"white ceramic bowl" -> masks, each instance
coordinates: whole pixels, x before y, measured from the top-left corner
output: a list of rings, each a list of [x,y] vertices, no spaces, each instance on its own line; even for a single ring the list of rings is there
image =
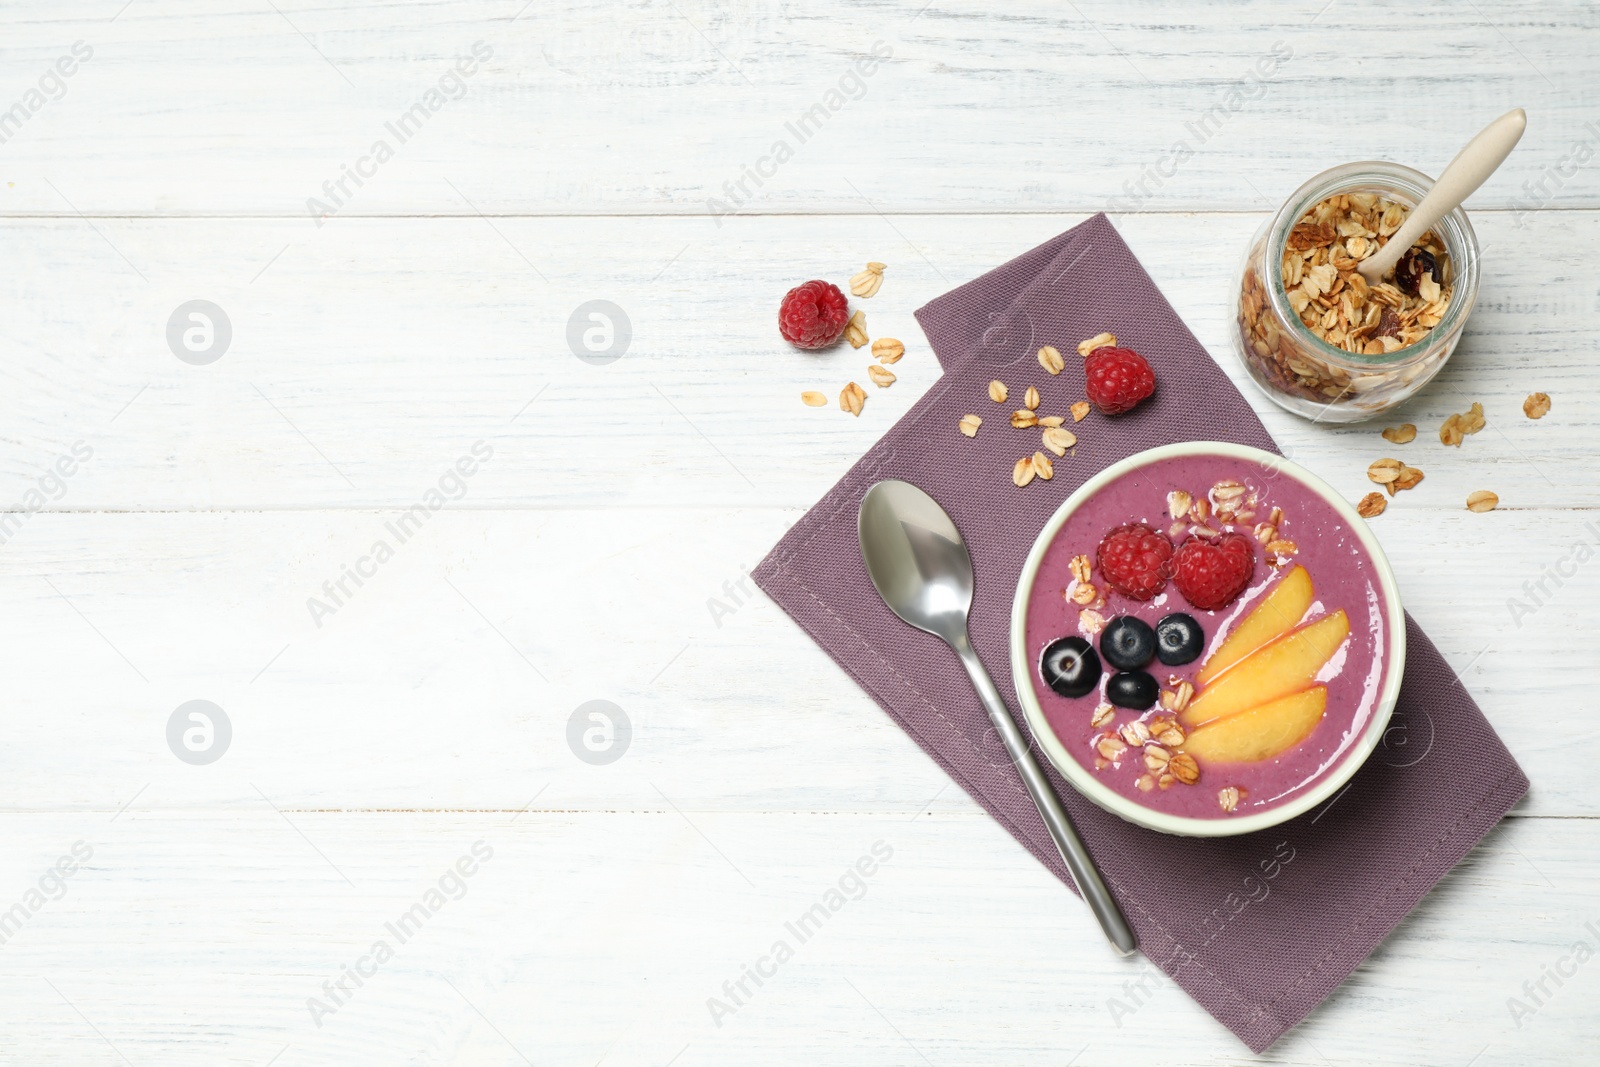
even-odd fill
[[[1383,551],[1364,520],[1331,486],[1289,459],[1252,447],[1220,442],[1184,442],[1146,450],[1110,466],[1086,482],[1060,505],[1036,538],[1023,567],[1013,605],[1010,638],[1011,666],[1018,698],[1034,738],[1056,769],[1083,795],[1101,807],[1137,825],[1176,835],[1214,837],[1246,834],[1289,821],[1321,804],[1338,792],[1381,742],[1397,698],[1405,661],[1405,622],[1395,579]],[[1160,812],[1111,790],[1069,753],[1047,721],[1032,684],[1034,665],[1026,647],[1025,624],[1027,609],[1043,555],[1065,522],[1084,502],[1109,483],[1132,470],[1175,456],[1214,455],[1253,461],[1295,479],[1323,498],[1355,533],[1372,561],[1388,608],[1388,669],[1379,692],[1378,704],[1361,737],[1314,787],[1274,808],[1234,818],[1203,819]]]

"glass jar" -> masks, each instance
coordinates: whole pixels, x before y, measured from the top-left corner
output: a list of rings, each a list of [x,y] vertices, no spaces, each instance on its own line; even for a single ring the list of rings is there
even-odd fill
[[[1422,388],[1443,366],[1458,342],[1475,299],[1479,272],[1479,248],[1465,212],[1459,207],[1440,220],[1431,231],[1445,247],[1438,280],[1451,288],[1448,304],[1436,325],[1419,339],[1394,351],[1375,354],[1354,353],[1321,339],[1306,326],[1292,304],[1284,283],[1283,255],[1292,231],[1305,215],[1325,199],[1340,194],[1376,194],[1414,209],[1434,182],[1416,170],[1384,161],[1353,162],[1321,173],[1297,190],[1252,238],[1239,275],[1235,344],[1248,372],[1271,400],[1290,411],[1319,422],[1348,423],[1369,419],[1400,404]],[[1362,259],[1379,247],[1373,243]]]

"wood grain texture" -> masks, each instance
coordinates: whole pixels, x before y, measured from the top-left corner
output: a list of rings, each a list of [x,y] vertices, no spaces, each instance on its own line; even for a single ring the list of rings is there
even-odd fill
[[[1477,204],[1600,207],[1594,168],[1567,161],[1579,142],[1600,147],[1589,99],[1591,42],[1599,16],[1590,5],[1421,5],[1399,10],[1262,1],[1189,7],[1024,3],[999,16],[941,0],[866,5],[829,1],[460,0],[381,7],[355,1],[242,6],[223,0],[137,0],[111,22],[123,0],[30,8],[7,26],[9,96],[17,99],[79,39],[95,54],[3,147],[13,182],[0,208],[26,214],[272,214],[309,220],[306,203],[386,137],[396,154],[347,198],[350,214],[577,214],[704,213],[711,198],[761,211],[870,214],[873,210],[1042,211],[1163,210],[1269,207],[1319,170],[1357,156],[1398,159],[1435,174],[1488,116],[1522,105],[1533,115],[1526,141]],[[494,55],[403,144],[385,127],[413,106],[480,40]],[[893,56],[864,78],[854,65],[880,42]],[[827,114],[798,135],[786,126],[821,103]],[[787,141],[793,156],[778,164],[777,141]],[[1543,194],[1521,189],[1547,175]]]
[[[577,509],[552,512],[444,510],[406,544],[395,540],[381,511],[42,515],[7,547],[5,644],[19,669],[9,684],[23,706],[70,709],[71,731],[42,711],[12,725],[12,745],[0,751],[0,809],[115,808],[145,782],[142,803],[160,808],[252,808],[256,782],[279,802],[309,809],[410,808],[516,809],[543,787],[540,805],[592,812],[659,803],[658,788],[697,811],[918,811],[938,788],[942,772],[744,576],[793,516],[775,511]],[[1463,678],[1536,785],[1521,811],[1550,817],[1599,815],[1590,768],[1571,751],[1594,733],[1582,700],[1593,663],[1573,654],[1563,631],[1600,626],[1600,564],[1582,565],[1543,608],[1513,615],[1506,602],[1569,549],[1574,512],[1427,512],[1409,521],[1397,509],[1384,533],[1406,603]],[[233,720],[234,739],[225,761],[200,771],[173,760],[160,729],[171,710],[190,698],[216,701]],[[635,725],[629,755],[597,775],[568,751],[565,730],[572,711],[591,698],[617,702]],[[340,606],[325,589],[383,538],[396,552]],[[937,803],[972,811],[953,787]],[[1504,544],[1517,543],[1525,556],[1509,561]]]
[[[1102,208],[1287,451],[1356,500],[1372,459],[1399,453],[1428,477],[1375,522],[1404,596],[1534,781],[1530,795],[1334,996],[1260,1062],[1302,1065],[1576,1064],[1597,1041],[1593,962],[1571,969],[1579,938],[1600,954],[1590,637],[1600,626],[1594,247],[1600,235],[1594,5],[1020,4],[992,13],[943,1],[439,0],[426,4],[101,0],[88,4],[13,3],[0,20],[0,550],[9,737],[0,751],[0,1061],[33,1064],[1078,1064],[1244,1063],[1240,1043],[1143,963],[1113,960],[1080,905],[954,785],[744,576],[769,547],[938,376],[913,309]],[[1460,350],[1437,382],[1387,422],[1417,422],[1415,444],[1297,421],[1253,395],[1229,347],[1230,287],[1244,243],[1283,196],[1317,171],[1354,157],[1393,158],[1435,173],[1477,127],[1513,105],[1531,114],[1525,142],[1470,204],[1485,256],[1479,302]],[[843,281],[870,258],[891,264],[868,326],[909,349],[859,420],[797,399],[863,375],[860,352],[797,353],[777,340],[771,317],[783,290],[809,276]],[[794,958],[718,1025],[708,1007],[878,841],[894,855]],[[173,309],[194,298],[220,304],[234,328],[228,354],[206,367],[176,360],[164,336]],[[632,322],[628,353],[608,367],[580,362],[565,339],[574,309],[594,298],[618,303]],[[198,768],[175,759],[164,734],[174,707],[214,700],[234,728],[225,757]],[[595,698],[621,706],[634,732],[621,760],[593,766],[568,747],[569,718]],[[397,550],[318,622],[307,606],[383,537]],[[1478,400],[1490,426],[1457,451],[1436,444],[1437,422]],[[335,1003],[326,990],[382,938],[396,954]],[[453,499],[399,543],[388,527],[433,489]],[[386,928],[433,889],[441,903],[404,945]],[[46,872],[77,843],[93,853],[61,882]],[[477,843],[493,852],[468,879],[448,876]],[[1498,491],[1499,511],[1466,513],[1467,492]],[[1519,412],[1534,389],[1555,401],[1537,424]],[[1099,419],[1079,428],[1089,463]]]
[[[897,219],[691,219],[338,220],[320,233],[289,220],[10,220],[3,231],[17,263],[0,287],[23,313],[0,324],[6,386],[0,390],[0,471],[31,480],[80,438],[97,451],[58,506],[74,509],[407,507],[479,438],[492,442],[496,457],[471,487],[468,507],[809,506],[939,375],[912,311],[931,298],[1082,220],[1083,216],[910,216]],[[1478,303],[1458,352],[1431,387],[1386,421],[1343,430],[1307,422],[1261,403],[1262,416],[1285,449],[1356,499],[1368,490],[1367,464],[1397,448],[1377,437],[1381,426],[1409,419],[1421,428],[1405,457],[1428,477],[1394,507],[1456,509],[1475,488],[1495,488],[1506,507],[1600,507],[1600,480],[1572,476],[1571,457],[1591,449],[1596,430],[1592,374],[1600,348],[1590,324],[1597,300],[1587,265],[1600,232],[1600,211],[1538,214],[1523,237],[1507,213],[1475,216],[1488,257]],[[1120,231],[1220,366],[1254,396],[1231,344],[1233,272],[1260,214],[1119,215]],[[863,417],[800,404],[802,389],[838,390],[873,361],[846,345],[808,354],[783,344],[772,322],[779,299],[799,279],[822,276],[842,284],[870,257],[890,263],[880,294],[862,303],[870,333],[907,342],[892,389],[872,388]],[[195,297],[217,302],[233,321],[233,345],[223,360],[199,368],[174,359],[162,333],[174,308]],[[633,341],[623,359],[602,368],[575,359],[567,339],[568,318],[588,299],[612,300],[630,317]],[[1456,451],[1437,443],[1439,422],[1480,400],[1491,425]],[[1535,389],[1554,397],[1551,415],[1529,422],[1520,404]],[[1096,415],[1079,429],[1089,460],[1095,435],[1115,431]]]
[[[445,813],[275,812],[264,803],[231,813],[60,813],[0,819],[16,893],[78,841],[93,855],[4,947],[7,1056],[27,1062],[228,1064],[414,1062],[482,1064],[728,1062],[907,1064],[957,1062],[1117,1065],[1134,1055],[1159,1064],[1216,1065],[1248,1062],[1229,1033],[1140,961],[1120,961],[1093,942],[1079,904],[984,814],[611,812]],[[1594,900],[1587,887],[1600,821],[1512,819],[1494,832],[1331,999],[1259,1063],[1453,1066],[1471,1061],[1580,1063],[1572,1043],[1593,1037],[1591,960],[1516,1025],[1506,1005],[1586,938],[1593,946]],[[879,841],[893,853],[804,944],[787,928]],[[480,841],[493,852],[403,944],[389,929]],[[707,1003],[785,939],[794,955],[717,1025]],[[307,1003],[385,940],[395,954],[342,999],[317,1027]],[[1288,906],[1277,891],[1249,907]]]

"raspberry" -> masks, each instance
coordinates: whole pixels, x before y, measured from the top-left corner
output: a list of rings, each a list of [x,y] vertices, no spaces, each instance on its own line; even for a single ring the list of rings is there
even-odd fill
[[[1252,539],[1230,531],[1214,541],[1191,537],[1178,547],[1172,558],[1171,574],[1174,583],[1191,605],[1202,610],[1217,610],[1232,602],[1244,589],[1254,573],[1255,555]]]
[[[812,280],[790,290],[781,302],[778,319],[781,335],[797,347],[804,349],[817,349],[833,344],[843,334],[849,315],[847,299],[837,286],[822,280]]]
[[[1089,399],[1105,414],[1118,415],[1130,410],[1155,392],[1157,378],[1145,358],[1131,349],[1103,346],[1092,351],[1085,361],[1086,391]]]
[[[1149,600],[1165,587],[1168,573],[1167,566],[1174,550],[1171,541],[1163,534],[1142,523],[1131,523],[1116,527],[1105,535],[1098,548],[1097,565],[1106,581],[1115,589],[1134,600]]]

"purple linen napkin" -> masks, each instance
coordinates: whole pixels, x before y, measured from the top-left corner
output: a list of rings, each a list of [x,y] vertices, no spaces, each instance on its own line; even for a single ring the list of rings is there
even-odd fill
[[[916,314],[947,373],[776,546],[754,572],[757,582],[958,782],[1048,868],[1071,886],[1057,853],[954,655],[940,641],[899,621],[878,598],[859,558],[855,515],[864,490],[881,478],[902,478],[927,490],[948,510],[970,544],[977,580],[971,639],[1014,708],[1007,642],[1009,611],[1021,565],[1036,534],[1062,499],[1105,465],[1149,447],[1181,440],[1225,440],[1276,450],[1251,408],[1172,310],[1105,216],[1100,215],[928,304]],[[1140,938],[1142,952],[1255,1051],[1263,1051],[1327,997],[1528,789],[1527,779],[1427,636],[1408,618],[1408,655],[1401,696],[1384,743],[1342,793],[1320,809],[1275,829],[1228,839],[1180,839],[1135,827],[1087,802],[1039,758]],[[1055,461],[1055,478],[1019,489],[1010,482],[1012,464],[1037,446],[1005,423],[1013,407],[988,400],[987,382],[1001,377],[1017,395],[1027,383],[1041,388],[1043,413],[1062,413],[1084,394],[1078,341],[1107,330],[1151,360],[1161,385],[1137,412],[1112,421],[1094,413],[1079,426],[1076,452]],[[1061,349],[1068,369],[1052,378],[1035,361],[1044,343]],[[957,421],[969,412],[986,420],[976,440],[959,435]]]

